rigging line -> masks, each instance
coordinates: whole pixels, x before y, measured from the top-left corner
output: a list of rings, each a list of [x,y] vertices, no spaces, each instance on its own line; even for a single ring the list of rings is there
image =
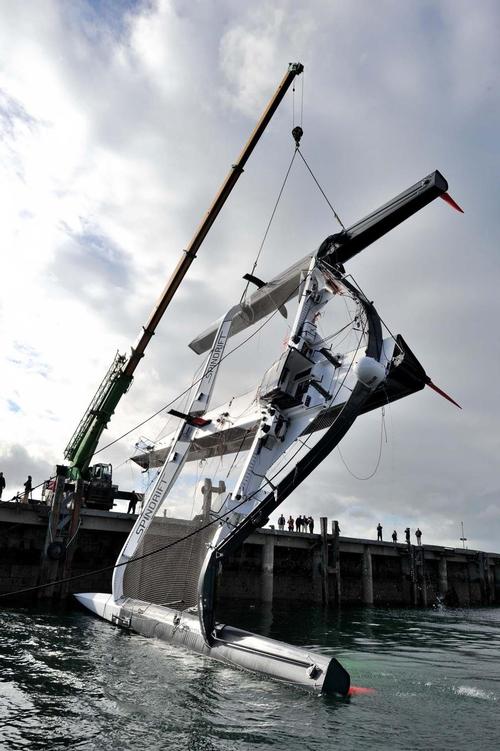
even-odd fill
[[[336,348],[340,347],[351,335],[353,331],[357,330],[355,316],[348,310],[349,315],[353,315],[353,317],[347,324],[337,331],[321,340],[318,344],[325,344],[332,340],[336,339],[341,333],[346,332],[342,338],[338,341],[331,342],[333,347],[334,343]]]
[[[260,257],[274,218],[281,198],[295,158],[298,149],[295,149],[293,154],[282,184],[268,223],[251,271],[251,275],[253,276],[259,261]],[[240,300],[240,304],[243,302],[246,296],[250,283],[248,280],[243,292]]]
[[[226,475],[226,479],[228,479],[230,475],[239,456],[245,441],[248,436],[250,432],[250,429],[246,429],[243,436],[239,447]]]
[[[108,444],[96,451],[94,455],[98,454],[110,447],[144,425],[162,412],[167,409],[180,399],[194,387],[200,383],[202,379],[201,376],[172,400],[150,416]],[[236,352],[261,331],[276,315],[279,312],[277,308],[257,329],[238,345],[227,353],[220,359],[219,364]],[[292,292],[290,297],[293,297],[296,291],[300,289],[302,283],[302,279],[297,286]],[[363,291],[357,285],[363,295]],[[37,487],[39,487],[43,482]]]
[[[335,332],[329,335],[322,339],[318,342],[318,345],[327,343],[329,341],[339,335],[347,329],[353,326],[354,321],[350,320],[347,324]]]
[[[172,547],[200,533],[217,522],[220,522],[220,518],[216,518],[181,538],[152,551],[150,551],[139,556],[133,557],[120,563],[116,563],[99,569],[72,576],[46,583],[8,593],[0,593],[0,599],[11,596],[11,597],[77,580],[90,576],[113,570],[120,567],[149,557]],[[311,435],[305,441],[301,441],[297,450],[290,458],[270,479],[270,483],[284,470],[303,448],[307,448]],[[231,509],[231,513],[235,511],[250,500],[261,491],[260,487],[251,494],[243,499]],[[360,346],[364,333],[364,329],[359,340],[357,349],[342,382],[340,389],[344,382],[353,365],[355,357]],[[339,419],[347,404],[347,401],[342,407],[333,424]]]
[[[80,518],[77,529],[74,534],[71,538],[66,545],[66,549],[70,547],[72,543],[77,536],[82,524],[82,522],[81,518]]]
[[[345,276],[351,279],[353,283],[365,298],[368,299],[365,294],[363,290],[351,273]],[[396,337],[380,315],[379,316],[380,320],[383,325],[393,340],[397,343],[397,339]]]
[[[371,479],[377,472],[379,468],[382,454],[383,436],[385,432],[385,409],[383,406],[382,411],[382,417],[381,422],[378,455],[374,470],[368,476],[359,476],[352,471],[347,464],[338,444],[337,450],[344,465],[349,474],[357,480],[364,481]],[[386,443],[387,441],[387,434],[386,436]]]
[[[87,572],[60,579],[7,593],[0,593],[0,599],[39,590],[69,582],[79,580],[94,575],[107,572],[144,559],[161,552],[189,539],[215,524],[225,520],[223,516],[214,519],[199,527],[191,532],[180,538],[139,556],[133,557],[127,560]],[[252,499],[260,489],[244,498],[235,506],[231,510],[230,514],[235,511],[245,503]]]
[[[182,392],[169,402],[150,416],[120,436],[96,451],[94,456],[104,451],[136,430],[170,407],[187,393],[193,386],[198,385],[202,380],[202,376],[194,382]],[[276,315],[279,312],[277,308],[257,329],[239,344],[223,356],[219,361],[219,365],[242,347],[262,330]],[[291,292],[291,298],[301,285],[300,284]]]
[[[154,550],[118,563],[88,572],[61,579],[8,593],[1,593],[0,598],[18,595],[81,579],[93,575],[113,570],[120,567],[149,557],[172,547],[200,533],[217,522],[224,521],[224,517],[216,517],[216,518],[181,538]],[[266,479],[268,483],[272,482],[288,465],[303,448],[307,448],[310,437],[304,441],[300,441],[300,445],[297,450],[284,466],[283,466],[272,476],[271,480]],[[249,496],[242,499],[242,501],[232,508],[230,513],[234,512],[241,506],[253,498],[262,489],[259,488]],[[346,402],[335,419],[336,422],[344,410],[347,403]]]
[[[337,390],[333,395],[331,401],[335,399],[340,392],[341,388],[343,387],[348,375],[353,367],[355,359],[359,350],[361,347],[361,343],[365,336],[366,330],[366,326],[367,322],[363,320],[363,324],[358,343],[348,368],[342,381]]]
[[[388,415],[388,419],[390,423],[390,433],[391,437],[390,446],[390,467],[389,490],[389,500],[393,502],[395,494],[394,492],[395,488],[395,442],[394,438],[396,434],[394,426],[394,420],[391,402],[390,401],[388,392],[385,383],[383,389],[386,399],[386,403]]]
[[[115,468],[112,470],[115,472],[131,460],[133,457],[129,457],[126,459],[118,465],[113,467]]]
[[[312,438],[310,434],[306,439],[301,439],[300,435],[296,440],[300,444],[294,452],[292,456],[281,466],[277,468],[274,475],[270,479],[265,475],[261,475],[254,473],[252,473],[258,477],[262,477],[270,487],[274,490],[276,489],[273,482],[276,478],[300,452],[303,449],[308,449],[309,447],[308,441]],[[277,464],[286,456],[286,452],[274,463]],[[292,443],[289,449],[294,445]]]
[[[191,520],[193,517],[196,499],[198,491],[198,485],[200,480],[201,470],[196,464],[195,481],[193,491],[192,505],[190,515]]]
[[[343,327],[329,335],[324,335],[324,331],[327,327],[328,322],[321,313],[322,319],[321,325],[318,325],[318,332],[323,338],[316,343],[319,344],[324,343],[337,336],[355,323],[355,318],[358,314],[357,307],[355,311],[350,311],[346,300],[346,296],[354,302],[356,302],[352,296],[340,295],[343,299],[349,321]]]
[[[153,419],[174,404],[189,392],[192,388],[200,383],[203,378],[200,377],[168,403],[148,417],[123,434],[101,448],[94,452],[94,456],[104,451],[120,441]],[[277,308],[257,329],[238,345],[223,356],[220,361],[221,364],[227,357],[228,358],[242,347],[262,330],[278,313]],[[56,474],[32,487],[32,491],[42,487],[45,483],[56,479]],[[302,282],[300,282],[291,294],[291,298],[300,287]],[[349,275],[360,291],[364,296],[364,293],[351,275]],[[18,499],[23,494],[23,491],[19,491],[17,495]],[[384,324],[390,334],[394,337],[384,322]],[[12,500],[16,499],[15,495]],[[151,484],[152,480],[148,483]],[[345,328],[350,324],[347,324]]]
[[[364,328],[358,341],[358,345],[344,377],[336,393],[333,395],[332,400],[337,396],[343,386],[348,375],[353,366],[358,351],[359,351],[365,332]],[[308,442],[312,436],[309,436],[306,440],[301,442],[301,444],[295,452],[290,458],[271,478],[271,482],[289,465],[301,450],[304,447],[308,448]],[[347,400],[332,423],[332,426],[339,419],[347,404]]]
[[[335,210],[318,181],[313,172],[302,153],[299,147],[297,150],[304,163],[321,193],[325,199],[330,208],[333,213],[335,218],[345,232],[345,227],[339,216]]]

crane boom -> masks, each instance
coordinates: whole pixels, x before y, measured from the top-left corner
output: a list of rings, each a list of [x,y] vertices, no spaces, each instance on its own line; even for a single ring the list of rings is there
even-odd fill
[[[72,462],[70,473],[73,479],[78,479],[87,471],[101,436],[122,397],[128,389],[132,381],[135,370],[164,313],[168,307],[192,262],[196,258],[196,254],[240,176],[248,159],[294,79],[303,72],[303,65],[299,63],[290,63],[287,71],[255,127],[250,137],[224,181],[206,215],[197,229],[190,243],[183,253],[173,273],[165,287],[128,359],[122,355],[116,357],[112,364],[65,451],[65,457]]]

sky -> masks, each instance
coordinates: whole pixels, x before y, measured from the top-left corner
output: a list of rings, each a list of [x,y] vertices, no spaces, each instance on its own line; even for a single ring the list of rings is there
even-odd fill
[[[381,412],[360,418],[337,451],[285,502],[282,512],[338,518],[343,535],[374,537],[379,520],[386,534],[420,526],[424,543],[458,546],[462,520],[470,548],[500,552],[499,459],[498,237],[500,6],[493,0],[346,1],[256,0],[252,3],[151,1],[28,0],[22,3],[0,2],[0,334],[0,469],[8,480],[4,498],[12,497],[31,473],[35,485],[50,475],[117,350],[128,353],[179,258],[291,60],[303,62],[306,72],[280,106],[161,324],[100,445],[105,446],[150,417],[189,385],[201,362],[186,344],[241,297],[244,273],[250,272],[293,150],[291,125],[303,122],[302,152],[345,225],[349,225],[437,168],[445,175],[463,216],[438,200],[351,261],[348,268],[394,333],[401,333],[435,382],[463,405],[460,411],[428,389],[390,406],[385,413],[380,466],[369,481],[378,459]],[[296,161],[255,273],[266,280],[318,246],[338,225],[304,167]],[[221,378],[220,401],[256,383],[280,352],[286,325],[284,329],[259,335],[251,359],[231,358]],[[112,461],[120,488],[144,490],[147,479],[130,460],[137,440],[156,440],[174,426],[163,413],[98,454],[100,461]]]

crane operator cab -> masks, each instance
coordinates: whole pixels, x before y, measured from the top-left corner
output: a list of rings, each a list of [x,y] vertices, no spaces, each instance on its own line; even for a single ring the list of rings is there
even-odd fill
[[[114,489],[112,482],[112,464],[98,464],[88,467],[88,474],[87,478],[84,482],[84,503],[87,507],[105,510],[109,510],[113,507]]]

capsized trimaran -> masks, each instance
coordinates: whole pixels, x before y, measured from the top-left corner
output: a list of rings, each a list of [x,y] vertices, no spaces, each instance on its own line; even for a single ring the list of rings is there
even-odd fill
[[[334,449],[359,415],[424,388],[431,381],[401,336],[383,338],[381,321],[374,306],[346,275],[344,267],[348,260],[436,198],[447,196],[447,182],[437,170],[346,230],[327,238],[318,249],[257,290],[244,305],[237,304],[189,345],[198,353],[210,352],[188,409],[179,415],[179,426],[165,447],[137,459],[144,466],[161,466],[160,471],[145,499],[144,506],[118,558],[113,578],[112,594],[84,593],[77,595],[79,601],[101,617],[136,632],[161,639],[217,659],[323,693],[349,694],[350,676],[335,658],[243,631],[216,621],[216,588],[219,563],[247,538]],[[217,374],[229,338],[296,298],[299,302],[284,352],[264,375],[256,390],[246,397],[247,407],[242,411],[238,399],[214,409],[209,407]],[[244,451],[248,452],[232,491],[221,498],[217,508],[206,508],[190,520],[168,519],[163,514],[168,497],[186,461]],[[340,352],[328,347],[318,330],[318,321],[325,307],[340,296],[348,297],[356,304],[359,336],[355,350]],[[324,430],[322,437],[297,460],[275,472],[285,454],[294,457],[294,447],[304,447],[304,436]]]

